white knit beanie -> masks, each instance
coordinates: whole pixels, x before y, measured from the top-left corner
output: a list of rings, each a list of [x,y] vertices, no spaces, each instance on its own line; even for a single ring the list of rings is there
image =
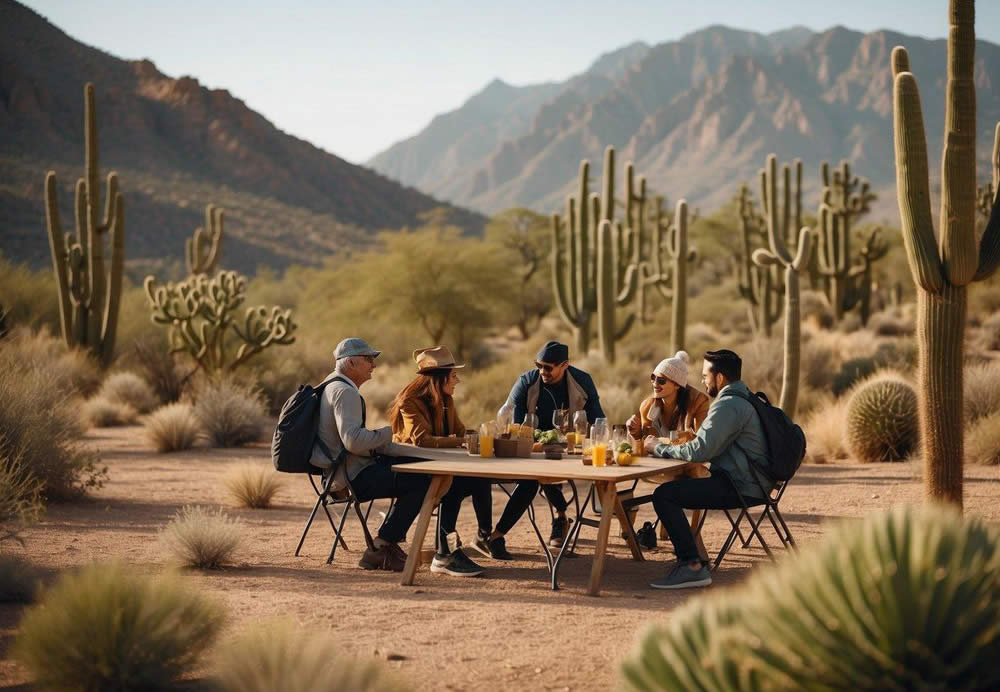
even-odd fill
[[[688,354],[683,350],[677,352],[674,357],[664,359],[658,364],[654,370],[654,374],[666,377],[681,387],[687,386],[688,382],[688,365],[690,361]]]

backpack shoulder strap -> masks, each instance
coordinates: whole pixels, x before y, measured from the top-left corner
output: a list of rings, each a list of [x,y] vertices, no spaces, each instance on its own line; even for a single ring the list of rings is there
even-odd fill
[[[317,430],[315,438],[315,442],[323,453],[331,462],[333,466],[330,468],[334,468],[343,460],[346,453],[346,449],[342,449],[340,454],[335,457],[330,449],[322,439]],[[319,384],[314,389],[320,394],[325,388],[325,387],[335,381],[339,381],[346,384],[350,384],[342,375],[336,375]]]

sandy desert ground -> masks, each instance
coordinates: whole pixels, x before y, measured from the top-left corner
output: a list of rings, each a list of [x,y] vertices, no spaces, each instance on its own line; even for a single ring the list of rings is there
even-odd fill
[[[356,566],[363,542],[357,520],[348,519],[346,536],[350,551],[339,551],[333,566],[324,565],[332,536],[327,523],[316,523],[299,558],[293,557],[293,550],[314,497],[304,478],[289,475],[272,510],[227,509],[245,523],[245,540],[234,567],[219,572],[185,571],[191,587],[214,594],[228,605],[230,632],[278,617],[292,617],[307,628],[334,630],[345,652],[382,658],[416,689],[465,690],[605,690],[615,685],[617,662],[630,649],[642,624],[669,615],[672,609],[705,591],[660,592],[646,588],[647,581],[660,575],[672,557],[662,544],[644,563],[632,562],[623,540],[613,537],[600,598],[584,595],[595,530],[583,528],[577,558],[564,562],[561,591],[549,591],[543,556],[526,519],[507,538],[517,559],[511,563],[482,562],[490,568],[485,578],[460,579],[420,572],[415,587],[400,587],[398,574],[365,572]],[[50,506],[41,522],[24,532],[26,555],[51,579],[63,570],[95,561],[119,559],[152,574],[169,563],[157,544],[157,532],[184,504],[229,505],[222,479],[234,463],[271,464],[265,444],[237,450],[198,449],[163,455],[153,453],[138,427],[92,431],[88,440],[98,448],[109,469],[109,483],[85,501]],[[804,545],[822,535],[826,524],[904,502],[920,502],[921,487],[908,463],[875,465],[844,464],[803,467],[781,503],[794,535]],[[972,467],[967,470],[966,512],[1000,522],[1000,468]],[[733,551],[716,574],[712,592],[739,583],[768,562],[760,548]],[[22,606],[0,605],[0,647],[5,653],[17,628]],[[0,665],[0,684],[30,690],[27,671],[4,655]],[[718,512],[709,516],[703,537],[713,556],[729,525]],[[458,530],[469,537],[475,532],[471,504],[465,505]],[[495,490],[493,511],[498,518],[506,496]],[[536,497],[543,532],[548,533],[548,513]],[[648,504],[640,510],[639,521],[652,516]],[[208,658],[197,675],[208,675]]]

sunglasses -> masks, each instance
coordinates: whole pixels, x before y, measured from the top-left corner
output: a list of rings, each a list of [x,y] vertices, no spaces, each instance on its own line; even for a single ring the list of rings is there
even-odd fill
[[[542,363],[536,361],[535,366],[540,370],[546,372],[550,372],[556,368],[561,366],[563,363],[557,364]]]
[[[657,374],[650,374],[650,381],[656,384],[661,386],[667,383],[668,378],[655,375]]]

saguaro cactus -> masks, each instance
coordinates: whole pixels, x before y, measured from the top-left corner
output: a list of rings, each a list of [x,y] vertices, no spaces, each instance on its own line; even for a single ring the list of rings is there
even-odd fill
[[[998,123],[995,133],[994,146],[991,158],[992,172],[992,179],[984,185],[977,188],[977,209],[982,217],[984,223],[988,220],[995,200],[1000,189],[1000,123]]]
[[[736,267],[740,295],[748,302],[748,311],[751,327],[755,333],[771,336],[773,326],[781,316],[781,305],[780,300],[781,288],[780,279],[775,268],[758,266],[752,259],[753,252],[757,249],[768,245],[765,219],[756,210],[748,188],[744,185],[741,189],[739,205],[739,223],[742,244]]]
[[[908,261],[918,292],[919,406],[926,496],[930,499],[949,501],[961,507],[963,499],[963,357],[968,283],[992,276],[1000,262],[1000,223],[988,225],[978,248],[975,233],[976,196],[976,102],[973,70],[975,46],[974,0],[950,0],[945,123],[939,234],[936,238],[931,212],[927,150],[919,91],[905,49],[898,45],[891,54],[894,79],[894,134],[897,190],[903,236]]]
[[[653,226],[648,257],[639,262],[640,279],[639,300],[639,313],[645,317],[645,292],[651,285],[666,299],[671,301],[671,353],[685,349],[686,313],[686,280],[687,264],[697,260],[697,249],[688,246],[688,228],[691,218],[686,200],[678,200],[673,217],[666,215],[663,209],[663,197],[657,196],[653,212]]]
[[[859,315],[862,325],[867,325],[871,312],[871,299],[873,288],[872,268],[874,263],[885,257],[888,252],[888,245],[880,240],[880,229],[875,228],[869,236],[860,252],[860,261],[850,271],[843,301],[845,310],[850,310],[857,306]]]
[[[812,231],[805,227],[800,227],[796,253],[793,258],[785,241],[794,232],[791,228],[791,170],[787,164],[782,167],[784,181],[783,206],[779,209],[777,190],[777,157],[772,154],[768,156],[765,170],[763,203],[770,249],[757,249],[753,254],[753,260],[767,275],[766,267],[784,266],[785,305],[784,340],[784,365],[780,406],[789,417],[794,416],[797,403],[800,363],[800,272],[807,268],[812,252]],[[797,175],[801,181],[801,161],[796,160]]]
[[[84,347],[93,353],[103,368],[109,366],[113,354],[120,302],[124,259],[124,209],[115,171],[108,174],[104,213],[101,217],[97,127],[94,85],[88,82],[84,88],[85,177],[77,180],[75,196],[76,235],[64,234],[60,219],[55,171],[48,171],[45,182],[46,218],[53,265],[59,297],[61,331],[67,345]],[[105,236],[110,236],[110,257],[105,268]]]
[[[224,210],[208,203],[205,210],[205,225],[196,229],[192,238],[186,239],[185,244],[186,263],[190,274],[212,274],[217,266],[221,242],[223,234]]]

